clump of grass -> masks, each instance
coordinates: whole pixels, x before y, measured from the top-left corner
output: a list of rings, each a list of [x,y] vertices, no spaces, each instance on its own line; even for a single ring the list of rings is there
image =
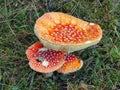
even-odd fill
[[[11,0],[12,1],[6,0],[1,0],[0,3],[0,59],[0,90],[56,90],[64,90],[68,88],[68,90],[76,90],[80,89],[80,82],[86,83],[84,84],[89,86],[90,85],[94,86],[93,90],[115,90],[120,89],[120,41],[120,29],[119,31],[120,25],[120,14],[119,16],[120,11],[119,9],[120,5],[120,1],[118,0],[39,0],[25,1],[17,0],[19,1]],[[26,48],[38,40],[33,31],[34,27],[34,24],[37,18],[41,16],[43,14],[52,11],[58,11],[67,13],[82,19],[100,24],[103,30],[103,37],[100,43],[96,45],[80,51],[75,52],[74,55],[75,54],[84,60],[84,65],[82,69],[72,74],[67,75],[63,75],[58,73],[54,73],[53,77],[52,77],[48,79],[44,78],[41,74],[34,71],[29,68],[28,62],[25,53]]]

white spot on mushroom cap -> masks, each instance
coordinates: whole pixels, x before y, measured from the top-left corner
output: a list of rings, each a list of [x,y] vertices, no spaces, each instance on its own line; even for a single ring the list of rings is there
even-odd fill
[[[32,50],[34,51],[36,49],[33,48]]]
[[[57,64],[53,63],[54,66]]]
[[[38,55],[34,54],[34,58],[35,57]]]
[[[61,22],[57,19],[55,19],[55,23],[58,24]]]
[[[42,62],[43,67],[44,65],[46,68],[49,64],[49,62],[45,60]]]
[[[70,22],[74,25],[77,23],[75,22],[77,21],[73,20]]]

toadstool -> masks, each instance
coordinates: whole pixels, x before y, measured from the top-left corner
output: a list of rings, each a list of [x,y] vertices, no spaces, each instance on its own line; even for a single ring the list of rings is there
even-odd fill
[[[83,61],[81,60],[76,56],[72,54],[68,54],[66,57],[65,61],[66,61],[63,66],[59,69],[57,70],[59,73],[63,73],[66,74],[74,72],[80,69],[83,65]]]
[[[44,46],[51,49],[56,50],[64,51],[69,52],[71,52],[83,49],[92,45],[96,44],[101,40],[102,36],[102,31],[99,25],[94,23],[89,23],[91,22],[84,21],[78,18],[76,18],[70,15],[62,13],[63,12],[50,12],[45,14],[38,19],[37,19],[35,24],[34,31],[37,36]]]
[[[44,47],[43,46],[40,42],[37,42],[35,43],[29,47],[26,51],[26,54],[29,60],[29,64],[32,69],[38,72],[45,73],[49,73],[54,71],[60,68],[65,62],[64,57],[65,53],[60,51],[56,51],[51,49],[48,49]]]
[[[35,52],[36,54],[40,48],[43,48],[43,46],[39,41],[35,43],[34,44],[27,48],[26,52],[25,52],[28,59],[29,60],[31,60],[34,56]]]

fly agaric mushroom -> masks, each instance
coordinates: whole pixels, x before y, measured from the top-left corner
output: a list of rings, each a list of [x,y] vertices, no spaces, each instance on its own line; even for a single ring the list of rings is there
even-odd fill
[[[57,70],[59,73],[63,73],[66,74],[74,72],[80,69],[83,65],[83,61],[81,60],[76,56],[72,54],[68,54],[66,57],[65,61],[66,61],[63,66],[59,69]]]
[[[43,48],[43,45],[39,42],[37,42],[35,43],[29,47],[28,48],[26,51],[26,55],[29,61],[30,60],[34,57],[34,54],[36,54],[40,48]]]
[[[99,25],[94,23],[90,23],[82,20],[78,18],[72,17],[74,16],[69,15],[59,12],[51,12],[47,13],[42,16],[36,21],[34,29],[35,33],[40,40],[43,44],[46,47],[54,50],[58,50],[62,51],[71,52],[83,49],[92,45],[96,44],[101,40],[102,36],[102,31]]]
[[[26,51],[26,54],[29,60],[29,64],[32,69],[38,72],[45,73],[49,73],[54,71],[60,68],[65,62],[64,57],[65,53],[60,51],[56,51],[51,49],[48,49],[44,47],[43,46],[40,42],[37,42],[35,43],[29,47]]]

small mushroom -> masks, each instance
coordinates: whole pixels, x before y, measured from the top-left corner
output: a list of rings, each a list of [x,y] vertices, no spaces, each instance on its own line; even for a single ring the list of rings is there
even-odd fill
[[[62,13],[63,12],[50,12],[45,14],[38,19],[37,19],[35,24],[34,31],[37,36],[43,44],[46,47],[50,49],[63,51],[67,52],[71,52],[83,49],[85,48],[96,44],[101,40],[102,36],[102,31],[99,25],[94,23],[90,23],[82,20],[78,18],[76,18],[70,15]]]
[[[37,42],[35,43],[29,47],[28,48],[25,53],[26,53],[26,55],[29,61],[30,60],[34,57],[34,54],[38,52],[39,49],[43,48],[43,45],[39,42]]]
[[[72,54],[68,54],[70,55],[67,55],[65,61],[66,61],[63,66],[59,69],[57,71],[60,73],[66,74],[74,72],[80,69],[83,65],[83,61],[81,60],[76,56]]]
[[[56,51],[51,49],[48,49],[44,47],[43,46],[40,42],[37,42],[35,43],[29,47],[26,51],[26,54],[29,60],[29,64],[32,69],[38,72],[45,73],[49,73],[54,71],[60,68],[65,62],[64,57],[65,53],[60,51]]]

